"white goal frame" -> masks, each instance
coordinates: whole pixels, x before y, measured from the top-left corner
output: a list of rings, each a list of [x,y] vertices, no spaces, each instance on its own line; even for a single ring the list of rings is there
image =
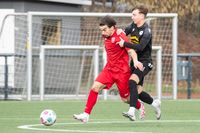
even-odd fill
[[[22,48],[24,52],[25,51],[26,62],[24,63],[23,60],[20,63],[24,64],[24,74],[21,77],[19,83],[18,88],[16,88],[19,93],[15,92],[9,95],[9,98],[16,98],[27,99],[29,102],[34,96],[36,94],[38,100],[38,86],[40,86],[38,79],[39,78],[38,73],[35,77],[34,69],[35,59],[34,55],[35,51],[39,52],[40,47],[41,44],[39,42],[38,44],[34,42],[34,34],[36,29],[33,24],[36,24],[35,18],[40,17],[49,17],[53,16],[60,17],[102,17],[106,15],[110,15],[118,18],[123,17],[127,18],[131,17],[131,13],[100,13],[78,12],[29,12],[27,13],[16,13],[8,14],[8,16],[4,18],[5,20],[0,27],[1,35],[5,29],[4,24],[9,16],[16,17],[21,16],[25,17],[23,19],[19,18],[15,22],[15,27],[16,27],[15,31],[19,33],[23,32],[23,37],[20,38],[20,40],[15,40],[16,47],[21,48],[20,46],[27,46]],[[157,88],[158,98],[160,98],[163,91],[165,93],[165,88],[169,89],[170,96],[167,94],[167,97],[163,94],[162,98],[168,98],[177,99],[177,60],[178,26],[178,17],[177,13],[148,13],[146,17],[150,17],[149,20],[153,20],[159,18],[169,18],[169,22],[170,27],[168,28],[170,31],[170,53],[165,54],[165,47],[157,48],[162,50],[163,64],[163,68],[161,64],[161,71],[165,71],[162,76],[163,76],[163,82],[161,78],[157,78],[160,76],[154,77],[162,81],[164,87],[162,91]],[[166,73],[164,63],[165,65],[165,59],[166,55],[170,57],[170,80],[169,87],[167,82],[165,77]],[[66,43],[68,47],[73,48],[70,43]],[[163,46],[161,42],[155,42],[157,43],[152,45],[158,44]],[[18,27],[22,29],[23,25],[23,31],[18,31]],[[25,82],[21,82],[20,83],[21,79],[26,79]],[[91,45],[99,45],[99,43],[94,43]],[[37,54],[37,62],[38,60],[39,53],[35,53]],[[157,55],[159,52],[161,50],[157,50]],[[24,22],[22,26],[20,22]],[[21,45],[17,44],[18,41]],[[166,94],[169,91],[167,89]],[[163,26],[165,25],[160,25]]]
[[[77,45],[64,45],[60,46],[50,45],[44,45],[39,48],[41,48],[40,51],[40,95],[39,93],[40,97],[40,100],[43,101],[44,99],[44,92],[45,84],[44,86],[45,80],[45,52],[46,50],[55,49],[53,50],[60,49],[77,50],[94,50],[94,78],[96,78],[99,72],[98,73],[99,69],[99,46],[93,46]]]
[[[156,64],[157,64],[156,68],[157,68],[156,75],[157,79],[156,77],[157,80],[156,83],[157,97],[157,98],[161,100],[162,96],[162,47],[160,46],[152,46],[152,49],[156,51]]]
[[[28,81],[27,86],[27,99],[30,100],[31,100],[31,94],[32,86],[31,88],[32,81],[31,77],[32,73],[31,71],[32,67],[32,27],[32,17],[36,15],[45,16],[82,16],[80,17],[89,16],[96,16],[101,17],[106,15],[110,15],[114,17],[121,16],[125,17],[129,17],[132,15],[129,13],[98,13],[80,12],[75,12],[77,13],[71,12],[28,12],[28,33],[27,42],[29,47],[27,51],[28,59],[28,65],[27,63],[28,69],[29,71],[27,72],[28,78],[27,76]],[[173,69],[172,78],[172,86],[173,92],[172,97],[173,99],[177,99],[177,53],[178,35],[178,17],[177,13],[149,13],[148,12],[147,17],[153,17],[168,18],[172,18],[172,61],[172,71]]]
[[[100,47],[98,46],[93,46],[75,45],[58,46],[52,45],[42,45],[40,51],[40,95],[40,100],[43,101],[45,96],[44,97],[44,92],[45,84],[44,86],[45,80],[45,51],[51,49],[55,49],[53,50],[60,49],[66,49],[71,50],[75,49],[82,50],[86,50],[93,49],[94,51],[94,78],[96,78],[99,72],[98,73],[99,67],[99,51]],[[162,47],[160,46],[153,46],[153,48],[152,49],[156,51],[156,65],[157,63],[156,69],[157,67],[156,76],[157,77],[156,84],[157,98],[160,99],[161,99],[162,95]],[[106,100],[108,99],[108,95],[107,90],[104,90],[103,97],[104,100]],[[105,65],[106,59],[105,55],[103,61]]]

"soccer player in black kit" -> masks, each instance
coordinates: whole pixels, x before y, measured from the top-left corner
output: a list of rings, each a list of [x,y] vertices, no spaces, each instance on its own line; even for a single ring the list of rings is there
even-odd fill
[[[142,71],[133,67],[134,63],[132,61],[131,64],[131,68],[132,74],[130,78],[129,78],[130,98],[130,107],[128,111],[129,112],[123,112],[123,115],[133,121],[136,120],[135,113],[136,103],[138,99],[139,99],[146,103],[150,105],[155,109],[156,117],[159,120],[161,116],[161,112],[160,108],[161,102],[159,99],[153,99],[148,93],[143,90],[143,86],[144,76],[148,74],[151,70],[153,66],[152,61],[151,53],[152,51],[152,36],[151,31],[148,25],[145,21],[146,16],[148,12],[148,9],[144,6],[140,5],[142,6],[136,6],[136,7],[132,9],[132,18],[133,22],[127,27],[126,27],[124,33],[125,31],[126,35],[130,35],[130,38],[131,42],[127,42],[122,39],[118,43],[121,47],[125,47],[134,49],[137,53],[138,57],[138,61],[142,62],[143,66],[144,66],[144,70]]]

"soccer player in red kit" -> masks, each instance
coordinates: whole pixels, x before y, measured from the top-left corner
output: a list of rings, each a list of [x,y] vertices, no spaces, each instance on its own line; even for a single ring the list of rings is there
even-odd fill
[[[121,97],[122,101],[129,103],[130,89],[129,91],[128,83],[129,77],[130,79],[131,72],[129,64],[129,55],[130,55],[134,62],[134,67],[143,70],[143,65],[137,60],[137,56],[136,52],[132,49],[126,48],[122,48],[118,45],[115,43],[120,41],[120,37],[128,41],[127,36],[123,33],[117,35],[117,28],[115,27],[116,23],[116,21],[110,16],[106,16],[101,19],[99,26],[100,29],[104,38],[104,42],[105,48],[107,55],[107,63],[103,69],[94,82],[89,93],[87,101],[84,112],[80,114],[75,114],[72,116],[76,119],[81,121],[85,123],[89,121],[89,116],[97,100],[98,94],[102,89],[109,89],[115,83],[117,85],[120,97]],[[139,109],[141,105],[141,104],[138,100],[137,103],[137,107],[135,108]]]

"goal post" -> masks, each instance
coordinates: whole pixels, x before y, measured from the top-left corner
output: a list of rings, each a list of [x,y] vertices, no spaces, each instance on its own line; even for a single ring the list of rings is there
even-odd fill
[[[156,62],[157,64],[156,69],[157,67],[156,76],[157,78],[156,83],[157,97],[157,98],[161,100],[162,96],[162,47],[160,46],[153,46],[152,48],[155,52],[156,50]]]

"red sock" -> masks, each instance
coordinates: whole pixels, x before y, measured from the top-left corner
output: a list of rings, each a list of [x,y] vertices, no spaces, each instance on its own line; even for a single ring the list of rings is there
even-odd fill
[[[87,101],[86,106],[84,112],[88,113],[89,114],[90,114],[93,108],[96,103],[98,95],[98,93],[92,90],[90,90]]]
[[[140,109],[141,105],[140,101],[138,100],[137,99],[136,108],[136,109]]]

